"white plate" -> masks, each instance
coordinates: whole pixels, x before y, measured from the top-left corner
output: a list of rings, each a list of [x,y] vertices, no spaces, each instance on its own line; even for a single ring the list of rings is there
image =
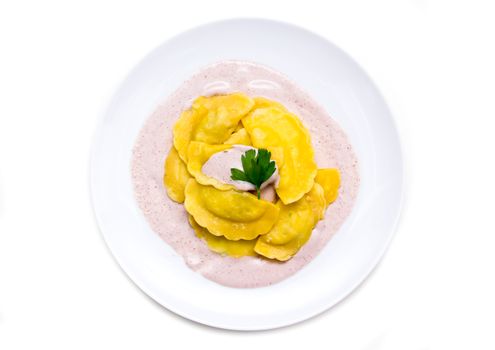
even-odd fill
[[[288,24],[259,19],[241,19],[213,23],[190,30],[166,42],[152,52],[131,72],[118,89],[101,121],[94,140],[91,163],[91,189],[94,209],[100,229],[111,251],[122,268],[143,291],[169,310],[197,322],[221,328],[241,330],[261,330],[290,325],[318,314],[339,302],[361,283],[376,265],[393,236],[400,210],[402,194],[402,161],[398,135],[391,115],[383,99],[369,78],[351,58],[325,39],[305,30]],[[198,69],[210,63],[226,59],[237,59],[257,62],[274,68],[292,79],[313,96],[346,131],[356,151],[360,164],[361,187],[355,207],[343,226],[314,260],[293,276],[273,286],[254,289],[238,289],[225,287],[210,281],[189,269],[178,255],[149,228],[134,199],[130,175],[131,150],[140,127],[158,104]]]

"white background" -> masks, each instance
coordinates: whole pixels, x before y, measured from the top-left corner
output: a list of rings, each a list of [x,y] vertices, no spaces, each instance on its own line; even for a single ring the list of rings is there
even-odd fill
[[[495,349],[495,93],[495,8],[491,1],[297,1],[142,1],[0,1],[0,349],[86,349],[90,348],[155,349],[186,347],[226,349],[287,348],[363,349]],[[98,117],[116,86],[144,55],[166,39],[190,27],[217,19],[242,16],[256,16],[292,22],[324,35],[355,58],[378,84],[394,113],[402,139],[406,161],[406,201],[400,227],[387,255],[369,279],[340,305],[309,321],[279,330],[255,333],[242,333],[217,330],[192,323],[170,313],[140,292],[113,261],[95,225],[89,199],[88,182],[89,148]]]

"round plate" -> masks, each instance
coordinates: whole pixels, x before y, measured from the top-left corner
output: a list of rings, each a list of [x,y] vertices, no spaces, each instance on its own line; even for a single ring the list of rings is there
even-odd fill
[[[376,265],[393,236],[400,212],[402,193],[402,160],[398,136],[391,114],[377,89],[360,67],[347,55],[327,40],[303,29],[288,24],[258,19],[239,19],[213,23],[193,29],[175,37],[154,50],[131,72],[118,89],[101,121],[94,139],[91,162],[91,190],[94,209],[100,229],[111,251],[122,268],[143,291],[166,308],[186,318],[215,327],[239,330],[263,330],[294,324],[320,313],[339,302],[361,283]],[[157,106],[185,80],[204,65],[227,59],[254,61],[273,68],[291,78],[323,106],[347,133],[359,159],[361,184],[355,207],[345,223],[317,257],[292,277],[268,287],[249,289],[240,289],[225,287],[208,280],[188,268],[177,254],[149,228],[134,199],[130,173],[131,150],[141,126]]]

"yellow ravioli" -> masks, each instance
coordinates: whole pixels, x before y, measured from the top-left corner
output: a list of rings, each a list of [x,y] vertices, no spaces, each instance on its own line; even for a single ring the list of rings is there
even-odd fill
[[[252,146],[252,144],[249,136],[246,130],[247,129],[242,128],[232,134],[224,143],[226,144],[235,145],[241,145]]]
[[[187,163],[187,168],[190,174],[195,177],[196,181],[203,185],[211,185],[221,190],[233,189],[235,186],[223,183],[202,173],[202,167],[212,155],[221,151],[231,148],[231,145],[212,145],[201,142],[193,141],[189,144],[187,155],[188,162]]]
[[[191,108],[182,113],[173,130],[174,138],[174,145],[183,161],[187,161],[187,147],[191,141],[198,141],[213,144],[220,144],[227,140],[237,127],[241,118],[249,112],[254,105],[254,100],[247,96],[241,93],[236,93],[227,95],[217,95],[209,97],[198,97],[194,102]]]
[[[182,161],[174,147],[173,146],[170,150],[165,162],[165,166],[164,183],[169,197],[176,202],[183,203],[185,198],[184,193],[185,187],[188,181],[191,177],[187,169],[186,164]]]
[[[242,122],[239,122],[234,130],[234,133],[240,130],[240,129],[244,129],[243,128]]]
[[[211,186],[204,186],[200,184],[194,179],[190,179],[186,185],[184,205],[188,213],[192,215],[197,223],[201,226],[206,228],[209,232],[216,236],[224,236],[230,240],[251,240],[260,235],[266,234],[270,230],[277,220],[279,212],[279,208],[275,205],[269,202],[262,200],[258,200],[256,196],[248,192],[241,192],[234,190],[221,191]]]
[[[338,191],[340,184],[340,174],[338,169],[332,168],[324,168],[322,169],[318,169],[317,174],[315,178],[315,181],[322,186],[325,193],[326,204],[328,205],[334,201],[335,201],[338,195]]]
[[[272,100],[262,97],[255,97],[254,100],[255,103],[253,109],[263,108],[272,107],[276,107],[284,111],[287,111],[285,107],[282,104]]]
[[[298,200],[313,187],[314,179],[317,170],[314,158],[314,151],[311,144],[309,133],[297,117],[290,113],[277,107],[269,107],[265,108],[256,109],[241,120],[250,137],[254,147],[259,148],[265,148],[272,152],[272,158],[276,161],[279,168],[280,180],[278,187],[276,189],[278,195],[284,204],[289,204]],[[283,159],[279,160],[276,148],[283,148]]]
[[[252,240],[239,240],[235,241],[229,240],[222,236],[216,236],[212,234],[205,228],[197,224],[192,216],[189,216],[189,221],[196,234],[196,236],[204,240],[207,245],[208,245],[209,249],[217,253],[222,254],[228,255],[236,258],[244,256],[257,256],[256,252],[254,251],[254,247],[256,243],[256,239]]]
[[[182,203],[189,214],[189,221],[197,236],[204,240],[211,251],[235,257],[262,255],[267,258],[286,261],[293,257],[309,239],[316,224],[323,218],[326,207],[337,199],[340,182],[340,175],[338,169],[317,169],[309,133],[298,117],[290,112],[280,103],[261,97],[251,98],[241,93],[197,98],[190,109],[183,112],[173,129],[174,143],[165,162],[164,182],[170,199]],[[271,158],[276,162],[280,177],[276,191],[279,198],[276,204],[263,200],[248,192],[237,191],[232,185],[223,183],[202,173],[202,167],[213,154],[229,149],[236,144],[268,149],[271,153]]]
[[[188,146],[192,138],[195,126],[199,123],[203,116],[196,112],[190,109],[183,112],[174,126],[173,131],[173,142],[176,149],[180,157],[183,161],[187,162],[187,152]]]
[[[255,251],[259,254],[271,259],[276,259],[281,261],[285,261],[289,259],[307,242],[311,235],[313,229],[316,224],[323,216],[326,205],[323,188],[319,184],[315,183],[312,189],[298,201],[290,204],[286,205],[280,201],[276,204],[280,209],[279,219],[270,231],[266,235],[260,236],[255,246]]]

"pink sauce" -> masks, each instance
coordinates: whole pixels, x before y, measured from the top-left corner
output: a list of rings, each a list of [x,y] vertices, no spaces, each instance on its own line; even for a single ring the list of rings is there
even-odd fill
[[[267,286],[280,281],[294,274],[313,259],[336,232],[350,213],[358,192],[359,182],[357,159],[347,138],[342,129],[332,120],[324,109],[296,85],[278,72],[257,64],[239,61],[225,61],[206,67],[185,82],[157,108],[144,125],[134,146],[131,170],[137,202],[152,229],[181,255],[188,266],[210,280],[227,286],[243,288]],[[315,228],[310,239],[291,260],[282,263],[254,257],[231,258],[210,251],[205,243],[195,236],[193,229],[189,226],[186,212],[182,204],[177,204],[168,198],[163,183],[164,161],[173,142],[172,129],[181,112],[189,107],[192,100],[199,96],[231,92],[242,92],[252,97],[261,96],[280,102],[290,111],[298,115],[311,134],[312,143],[315,151],[315,159],[319,168],[335,167],[339,169],[341,176],[341,184],[338,199],[328,207],[324,218]]]

